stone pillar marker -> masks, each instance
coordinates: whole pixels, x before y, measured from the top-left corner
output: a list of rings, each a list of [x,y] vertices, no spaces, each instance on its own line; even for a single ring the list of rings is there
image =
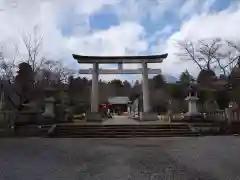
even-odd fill
[[[137,99],[139,98],[135,99],[132,105],[132,118],[134,119],[138,119],[139,117],[139,99]]]
[[[131,109],[129,104],[128,103],[127,110],[129,116],[131,113]]]

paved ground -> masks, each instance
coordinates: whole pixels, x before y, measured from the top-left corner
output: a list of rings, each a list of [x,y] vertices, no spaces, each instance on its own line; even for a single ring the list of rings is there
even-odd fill
[[[238,180],[240,173],[240,137],[206,137],[184,138],[167,138],[145,139],[48,139],[39,139],[35,138],[23,139],[1,139],[0,158],[0,179],[3,180],[129,180],[158,180],[162,179],[171,180],[213,180],[217,179],[222,180]]]
[[[118,116],[116,115],[111,118],[105,119],[101,122],[86,122],[86,120],[76,120],[75,123],[78,124],[99,125],[97,124],[112,125],[126,125],[126,124],[130,125],[147,124],[167,124],[170,122],[161,120],[151,121],[139,121],[129,118],[129,116],[125,113],[124,115]]]
[[[167,124],[170,122],[166,121],[159,120],[153,121],[139,121],[129,118],[128,115],[123,115],[119,116],[113,116],[113,117],[106,120],[102,122],[102,124],[109,125],[126,125],[126,124],[130,125],[147,124],[152,124],[150,125],[159,124]]]
[[[81,124],[96,125],[100,124],[109,125],[124,125],[128,124],[129,125],[146,124],[167,124],[170,122],[166,121],[159,120],[153,121],[139,121],[129,118],[128,115],[126,115],[116,116],[118,115],[114,116],[111,118],[105,119],[104,118],[102,122],[88,122],[85,120],[76,120],[75,123],[77,124]]]
[[[139,124],[139,122],[135,120],[128,118],[128,116],[126,115],[124,116],[114,116],[111,118],[110,118],[102,123],[102,124],[107,125],[119,125],[123,124],[126,125],[124,124],[133,125]]]

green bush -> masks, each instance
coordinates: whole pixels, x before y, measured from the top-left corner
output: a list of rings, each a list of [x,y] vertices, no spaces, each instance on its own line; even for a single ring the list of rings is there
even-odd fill
[[[85,113],[87,110],[89,108],[85,105],[75,105],[77,106],[73,106],[72,110],[73,108],[73,114],[78,114]]]
[[[224,109],[228,107],[229,97],[229,93],[225,90],[218,90],[220,91],[216,91],[215,94],[216,100],[220,109]]]

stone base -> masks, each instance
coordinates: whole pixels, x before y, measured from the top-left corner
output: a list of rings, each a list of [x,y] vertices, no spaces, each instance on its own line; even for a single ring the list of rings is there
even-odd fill
[[[202,114],[198,113],[193,113],[195,114],[191,113],[189,113],[189,112],[184,115],[184,120],[189,121],[204,121],[204,116]]]
[[[140,120],[143,121],[157,121],[158,120],[157,115],[157,113],[155,113],[149,112],[151,113],[140,112]]]
[[[55,119],[51,117],[42,117],[38,118],[39,119],[35,122],[38,124],[43,125],[52,124],[56,123]]]
[[[91,112],[87,113],[86,114],[86,120],[92,122],[101,122],[102,121],[102,117],[100,113],[96,112],[97,113]]]

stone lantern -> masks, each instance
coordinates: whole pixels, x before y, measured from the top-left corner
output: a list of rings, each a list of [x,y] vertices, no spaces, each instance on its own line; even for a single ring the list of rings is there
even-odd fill
[[[45,99],[45,103],[44,112],[42,114],[43,116],[49,118],[53,118],[55,117],[54,108],[55,99],[53,97],[49,97]]]
[[[45,97],[46,95],[44,102],[44,113],[43,111],[42,115],[44,118],[48,118],[53,119],[55,116],[54,109],[55,103],[55,99],[53,97],[53,93],[56,92],[54,88],[46,88],[45,91]]]
[[[201,118],[203,118],[203,116],[198,112],[197,105],[197,101],[199,100],[198,96],[198,92],[197,88],[195,84],[190,84],[188,90],[188,95],[185,99],[188,103],[188,112],[184,115],[185,119],[193,120]]]
[[[62,91],[61,98],[61,108],[59,109],[63,110],[64,117],[62,117],[65,122],[71,121],[73,117],[72,116],[72,112],[70,107],[70,103],[68,95],[68,91],[67,89],[63,89]]]
[[[197,89],[194,85],[190,85],[188,89],[188,95],[185,100],[188,101],[188,110],[187,114],[190,115],[194,115],[199,114],[198,110],[197,109],[197,102],[199,99],[197,96]]]

